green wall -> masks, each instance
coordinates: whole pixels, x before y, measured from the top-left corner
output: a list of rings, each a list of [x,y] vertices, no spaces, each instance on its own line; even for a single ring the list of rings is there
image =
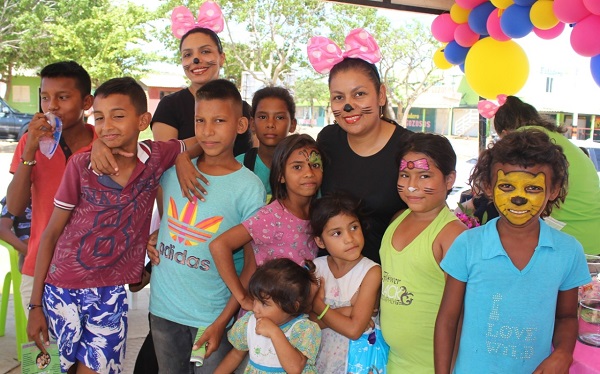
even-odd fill
[[[34,113],[38,112],[39,104],[39,97],[40,77],[28,77],[16,76],[12,78],[11,87],[20,86],[29,86],[29,102],[14,102],[13,100],[14,98],[12,92],[8,101],[7,101],[10,106],[22,112],[29,113]]]

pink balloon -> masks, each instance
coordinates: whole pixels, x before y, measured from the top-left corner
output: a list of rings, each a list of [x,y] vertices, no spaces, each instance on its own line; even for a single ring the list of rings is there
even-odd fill
[[[449,13],[445,13],[438,16],[433,20],[431,27],[432,34],[436,40],[441,41],[439,42],[447,43],[454,40],[454,33],[458,25],[458,24],[453,21]]]
[[[487,1],[488,0],[455,0],[456,4],[458,4],[461,8],[470,10],[483,3]]]
[[[499,9],[495,9],[489,16],[487,22],[487,29],[490,36],[494,39],[498,41],[507,41],[511,39],[510,37],[505,34],[502,30],[500,23]]]
[[[593,14],[598,15],[600,15],[600,0],[583,0],[583,3],[587,10]]]
[[[534,27],[533,32],[539,37],[543,39],[548,40],[553,39],[559,36],[563,31],[565,27],[565,23],[561,22],[559,22],[556,26],[550,29],[544,30],[539,29]]]
[[[468,23],[458,25],[456,29],[454,35],[454,39],[460,46],[465,47],[470,47],[479,40],[480,35],[472,31]]]
[[[594,15],[590,15],[574,25],[570,38],[571,45],[576,53],[586,57],[592,57],[600,54],[600,38],[597,37],[600,35],[600,16]]]
[[[565,23],[575,23],[590,15],[590,11],[584,6],[583,0],[554,0],[553,8],[555,16],[561,21]]]

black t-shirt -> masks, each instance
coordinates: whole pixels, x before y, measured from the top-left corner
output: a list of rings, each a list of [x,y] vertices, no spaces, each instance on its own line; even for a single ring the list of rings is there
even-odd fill
[[[178,131],[178,139],[182,140],[196,136],[194,123],[195,113],[195,101],[194,97],[188,88],[186,88],[162,98],[157,107],[151,123],[158,122],[164,123],[177,129]],[[234,155],[236,156],[245,152],[252,147],[252,140],[250,126],[248,126],[247,132],[237,135],[234,146]]]
[[[405,203],[401,200],[397,191],[397,184],[399,165],[399,153],[401,146],[411,132],[397,124],[394,132],[386,145],[376,154],[366,157],[358,156],[349,146],[346,133],[337,123],[325,127],[319,134],[317,141],[320,149],[325,155],[324,175],[321,190],[323,194],[338,190],[347,192],[362,200],[365,210],[368,227],[365,236],[365,246],[363,250],[363,255],[380,264],[379,251],[383,235],[393,215],[398,211],[407,207]]]

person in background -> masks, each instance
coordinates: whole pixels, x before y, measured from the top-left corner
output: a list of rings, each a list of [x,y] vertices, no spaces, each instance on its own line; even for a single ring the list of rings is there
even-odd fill
[[[220,70],[225,63],[225,55],[221,41],[217,34],[223,30],[224,21],[221,10],[217,4],[211,1],[205,1],[199,9],[199,22],[188,25],[183,24],[180,20],[186,14],[193,18],[189,10],[182,5],[174,9],[171,17],[173,35],[180,40],[179,49],[182,67],[186,77],[190,82],[190,86],[170,95],[163,97],[156,108],[151,125],[154,140],[186,139],[194,136],[194,122],[195,92],[205,84],[219,78]],[[249,128],[235,138],[234,155],[243,154],[252,147],[251,129]],[[250,113],[243,112],[245,117],[250,118]]]
[[[272,165],[274,152],[277,145],[290,133],[295,131],[297,123],[295,116],[295,103],[293,98],[289,91],[282,87],[265,87],[255,92],[252,102],[252,116],[250,122],[250,126],[259,143],[258,147],[250,149],[246,153],[238,155],[236,159],[253,172],[260,178],[264,185],[267,193],[267,201],[270,201],[270,197],[272,193],[269,181],[270,172]]]
[[[24,213],[19,216],[15,216],[8,211],[5,196],[0,202],[2,206],[0,217],[0,240],[2,240],[13,247],[18,253],[18,268],[21,273],[25,256],[27,253],[27,245],[30,237],[31,221],[31,204],[26,208]]]
[[[578,287],[590,282],[590,276],[581,244],[571,236],[550,227],[540,217],[547,217],[567,194],[568,167],[566,158],[560,147],[552,142],[545,132],[537,129],[528,129],[507,134],[491,148],[482,152],[470,178],[472,187],[485,193],[494,202],[501,216],[484,225],[465,231],[456,240],[440,264],[448,276],[435,326],[435,373],[568,373],[578,332],[577,310],[578,300]],[[455,362],[454,355],[458,343],[458,354]],[[462,317],[462,329],[458,328]]]

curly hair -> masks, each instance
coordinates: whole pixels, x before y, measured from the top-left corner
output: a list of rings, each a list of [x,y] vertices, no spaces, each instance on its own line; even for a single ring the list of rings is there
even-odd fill
[[[507,135],[491,147],[481,153],[469,180],[469,184],[476,191],[486,191],[486,188],[493,189],[493,179],[492,170],[495,163],[517,165],[524,167],[531,167],[535,165],[547,165],[552,171],[551,186],[560,189],[558,195],[555,199],[549,200],[542,212],[541,217],[548,217],[554,207],[558,208],[567,195],[568,179],[568,163],[561,146],[554,144],[548,135],[542,131],[534,129],[527,129],[522,131],[514,131]],[[493,200],[492,196],[487,197]]]
[[[545,132],[534,129],[512,132],[505,136],[492,147],[483,151],[480,155],[477,163],[472,172],[469,182],[473,190],[484,191],[493,187],[493,178],[492,171],[493,165],[499,163],[530,167],[537,165],[547,165],[552,171],[551,186],[560,188],[558,195],[555,199],[549,200],[540,217],[549,216],[554,206],[558,208],[567,195],[568,179],[568,163],[561,146],[554,144]],[[487,197],[492,199],[492,195]]]

